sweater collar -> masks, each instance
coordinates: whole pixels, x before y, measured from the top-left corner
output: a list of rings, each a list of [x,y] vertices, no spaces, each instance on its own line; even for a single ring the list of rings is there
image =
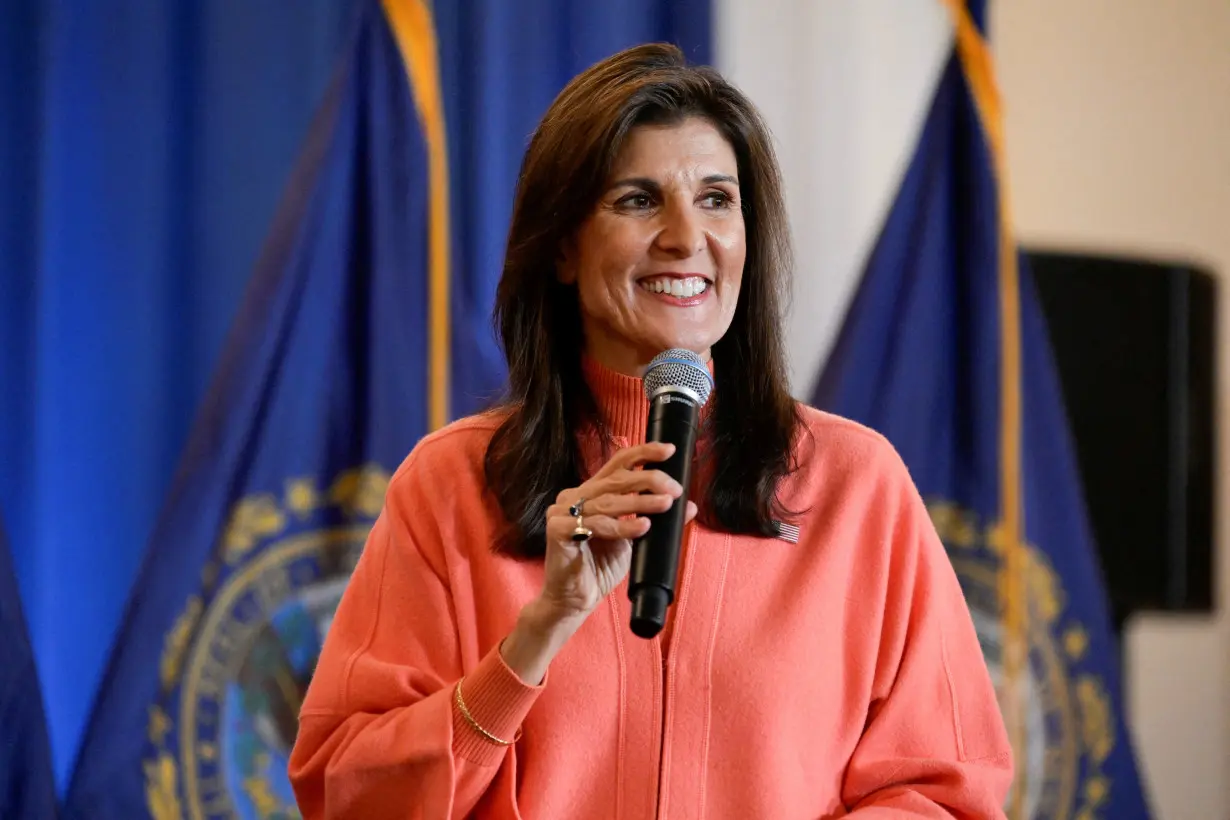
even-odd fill
[[[623,374],[606,367],[584,353],[581,358],[583,375],[606,425],[612,435],[626,446],[634,446],[644,442],[649,415],[649,403],[643,393],[643,379]],[[702,409],[702,418],[713,407],[712,397]],[[711,358],[707,365],[711,375],[715,372]]]

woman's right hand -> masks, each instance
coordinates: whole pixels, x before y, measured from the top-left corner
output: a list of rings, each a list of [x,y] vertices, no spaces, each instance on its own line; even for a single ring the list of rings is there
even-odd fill
[[[665,512],[682,493],[680,484],[661,470],[639,469],[644,463],[664,461],[674,453],[674,444],[646,443],[619,451],[590,479],[580,486],[562,491],[547,511],[546,532],[545,578],[540,600],[544,606],[561,620],[587,616],[622,581],[630,567],[633,541],[646,533],[651,525],[647,514]],[[593,535],[587,542],[574,542],[570,538],[576,526],[576,517],[570,511],[573,505],[582,500],[583,524]],[[687,520],[695,516],[695,505],[689,501]]]
[[[546,552],[544,560],[544,585],[539,597],[525,607],[516,627],[501,647],[505,662],[527,682],[535,685],[544,676],[550,661],[578,626],[625,577],[631,564],[632,542],[649,531],[650,523],[646,515],[666,511],[683,492],[678,482],[660,470],[639,469],[646,463],[663,462],[674,453],[674,444],[650,442],[616,452],[594,476],[578,487],[562,490],[546,514]],[[582,499],[583,524],[593,533],[588,541],[574,542],[571,537],[577,523],[569,508]],[[689,521],[696,516],[697,506],[689,500],[685,520]]]

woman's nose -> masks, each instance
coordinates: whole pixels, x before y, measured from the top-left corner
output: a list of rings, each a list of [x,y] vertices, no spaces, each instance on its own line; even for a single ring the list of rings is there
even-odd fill
[[[664,209],[662,216],[662,224],[656,242],[659,248],[679,258],[688,258],[703,250],[705,243],[705,234],[700,220],[701,216],[690,203],[684,204],[673,204]]]

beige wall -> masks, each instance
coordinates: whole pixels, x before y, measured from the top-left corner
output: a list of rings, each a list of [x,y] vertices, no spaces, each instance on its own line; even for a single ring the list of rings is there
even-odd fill
[[[1007,142],[1016,219],[1023,241],[1196,258],[1216,268],[1222,278],[1220,356],[1219,557],[1218,583],[1221,612],[1214,618],[1147,617],[1133,627],[1127,643],[1130,716],[1159,817],[1168,820],[1223,820],[1230,817],[1230,561],[1230,323],[1230,48],[1230,0],[1086,0],[993,1],[992,33],[1007,110]]]

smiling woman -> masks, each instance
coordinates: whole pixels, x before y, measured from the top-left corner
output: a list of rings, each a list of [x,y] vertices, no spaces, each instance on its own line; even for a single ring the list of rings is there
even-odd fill
[[[333,621],[303,706],[289,770],[303,817],[602,817],[809,818],[846,816],[1000,817],[1011,774],[1010,750],[983,655],[955,575],[907,470],[886,440],[866,428],[798,404],[787,392],[781,335],[781,296],[790,264],[781,182],[766,130],[750,101],[712,69],[687,66],[672,46],[648,45],[626,50],[582,73],[560,94],[533,136],[522,166],[495,313],[510,371],[508,398],[496,409],[455,423],[421,441],[399,469]],[[701,417],[677,594],[662,631],[647,639],[629,630],[631,542],[649,532],[651,515],[676,507],[685,489],[659,468],[673,445],[646,442],[645,365],[658,354],[680,347],[707,361],[715,385]]]
[[[558,273],[561,283],[577,285],[586,350],[598,363],[628,375],[638,375],[657,352],[678,346],[690,349],[709,359],[711,348],[729,329],[738,299],[746,253],[745,229],[739,194],[737,161],[730,145],[708,120],[693,116],[673,126],[640,126],[629,135],[611,172],[615,179],[567,247]]]
[[[593,370],[635,378],[657,353],[677,347],[693,350],[709,362],[719,388],[706,415],[708,457],[699,474],[707,486],[700,520],[727,531],[768,536],[791,511],[782,506],[775,487],[791,468],[792,449],[799,434],[799,410],[789,392],[782,336],[782,303],[791,266],[788,225],[779,170],[765,123],[749,100],[712,68],[685,66],[676,48],[646,46],[622,52],[584,72],[563,90],[534,134],[523,162],[495,311],[509,368],[508,414],[493,436],[484,462],[487,481],[510,523],[498,547],[511,555],[543,555],[546,513],[561,488],[578,486],[585,473],[576,435],[579,426],[596,424],[601,442],[615,436],[609,413],[595,403]],[[757,418],[757,437],[744,435],[748,418]],[[632,438],[643,439],[643,423]]]

